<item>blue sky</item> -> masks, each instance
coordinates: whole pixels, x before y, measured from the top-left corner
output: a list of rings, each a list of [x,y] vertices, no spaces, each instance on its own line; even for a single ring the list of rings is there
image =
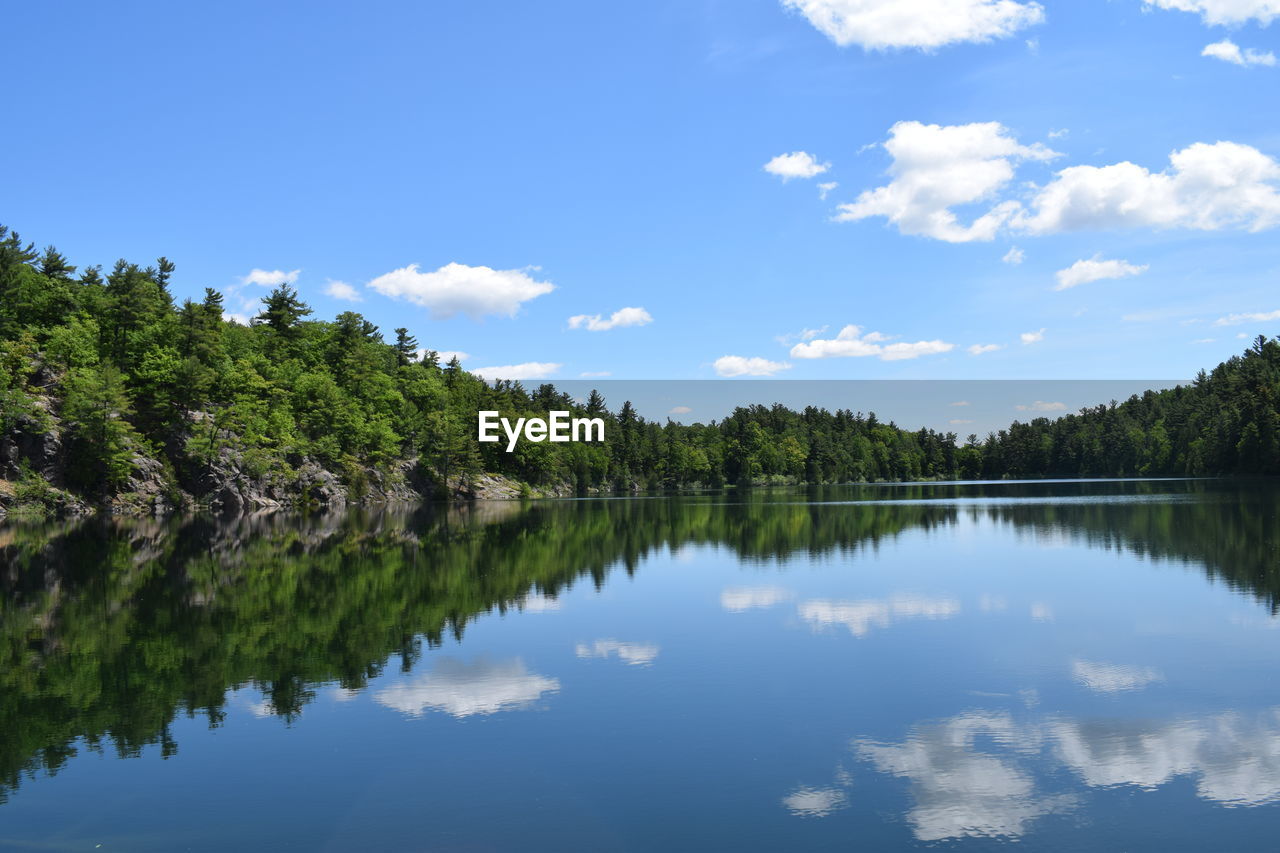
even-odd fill
[[[405,324],[425,347],[468,353],[467,368],[514,366],[512,377],[712,378],[730,374],[790,378],[1186,378],[1280,328],[1280,97],[1280,27],[1276,0],[893,0],[683,0],[601,4],[547,0],[537,3],[18,4],[5,11],[11,38],[0,61],[11,96],[0,219],[40,245],[53,242],[78,265],[169,256],[179,265],[173,288],[179,299],[215,287],[228,292],[228,310],[248,315],[270,282],[290,278],[321,318],[356,309],[386,330]]]

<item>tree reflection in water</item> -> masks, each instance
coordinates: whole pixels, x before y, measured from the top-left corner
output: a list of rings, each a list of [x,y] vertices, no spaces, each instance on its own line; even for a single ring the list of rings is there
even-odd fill
[[[1280,599],[1280,516],[1274,488],[1202,481],[837,487],[648,499],[485,504],[303,516],[283,514],[161,520],[93,520],[0,527],[0,654],[0,798],[28,773],[57,771],[82,748],[133,756],[150,744],[171,756],[177,749],[170,727],[179,714],[221,724],[230,690],[251,685],[263,694],[262,711],[292,721],[326,684],[358,692],[389,666],[410,674],[425,647],[462,640],[467,624],[486,612],[554,610],[559,594],[577,582],[602,586],[611,571],[633,573],[648,554],[702,544],[722,546],[746,563],[808,555],[851,561],[906,531],[928,531],[978,519],[1039,537],[1065,536],[1089,545],[1189,563],[1257,598],[1274,612]],[[991,716],[925,725],[901,744],[855,743],[855,755],[888,773],[908,777],[918,794],[914,823],[920,838],[969,833],[1012,834],[1038,815],[1070,807],[1066,799],[1034,793],[1014,758],[1028,748],[1049,749],[1090,784],[1155,784],[1174,775],[1196,775],[1202,795],[1225,803],[1255,803],[1274,797],[1280,765],[1275,722],[1222,717],[1161,724],[1146,732],[1090,729],[1063,719],[1025,725]],[[463,717],[540,701],[560,688],[558,680],[527,670],[521,662],[438,662],[408,682],[379,692],[376,701],[410,715],[433,709]],[[902,598],[801,601],[802,617],[815,627],[863,635],[899,620],[947,620],[959,605],[947,599]],[[659,649],[623,638],[585,642],[577,654],[643,665],[653,660]],[[798,814],[830,814],[846,802],[842,786],[824,784],[787,795],[788,808]],[[776,606],[791,594],[768,585],[727,588],[720,603],[731,613]],[[1078,660],[1076,680],[1105,689],[1160,677]],[[1012,757],[981,752],[982,743],[1002,743]],[[959,811],[990,817],[961,825],[950,818]]]

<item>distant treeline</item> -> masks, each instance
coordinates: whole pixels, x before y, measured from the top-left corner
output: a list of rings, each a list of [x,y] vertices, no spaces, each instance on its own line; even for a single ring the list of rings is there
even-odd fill
[[[981,444],[971,435],[969,445],[979,445],[983,477],[1091,476],[1270,475],[1280,474],[1280,339],[1259,336],[1247,351],[1198,376],[1190,385],[1134,396],[1119,404],[1113,402],[1054,419],[1038,418],[989,435]]]
[[[120,260],[107,273],[97,266],[79,270],[52,246],[40,251],[0,225],[0,437],[21,448],[21,438],[57,430],[67,489],[88,496],[104,497],[122,491],[142,459],[157,459],[176,487],[187,488],[202,464],[234,451],[237,469],[261,476],[287,473],[309,459],[350,481],[397,461],[414,460],[425,478],[446,490],[488,471],[538,487],[564,483],[579,490],[689,487],[760,483],[1080,476],[1280,474],[1280,342],[1259,337],[1250,349],[1184,386],[1054,419],[1039,418],[981,438],[923,429],[912,432],[855,411],[749,406],[711,424],[656,423],[640,417],[628,401],[612,411],[598,392],[581,404],[548,383],[531,390],[514,381],[487,383],[452,360],[446,364],[402,327],[387,335],[355,311],[320,322],[288,283],[271,290],[248,325],[226,320],[222,293],[207,287],[202,300],[176,303],[168,289],[175,264],[163,257],[146,267]],[[498,410],[505,417],[535,416],[556,409],[606,418],[605,444],[520,442],[515,451],[475,440],[477,410]]]

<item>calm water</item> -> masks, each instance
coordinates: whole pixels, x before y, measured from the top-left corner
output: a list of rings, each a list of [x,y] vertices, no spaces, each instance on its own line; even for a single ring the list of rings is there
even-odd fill
[[[1280,559],[1280,488],[1257,484],[1157,481],[824,488],[739,495],[493,504],[450,510],[0,528],[0,848],[23,850],[886,850],[924,848],[1060,850],[1275,850],[1280,824]]]

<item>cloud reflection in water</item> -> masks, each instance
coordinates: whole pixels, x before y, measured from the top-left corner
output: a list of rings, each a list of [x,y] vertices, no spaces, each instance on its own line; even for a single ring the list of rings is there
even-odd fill
[[[723,609],[730,612],[742,612],[750,609],[771,607],[790,599],[792,595],[788,590],[775,586],[756,586],[752,587],[728,587],[723,590],[720,597],[720,602]]]
[[[847,800],[845,793],[836,787],[818,788],[800,787],[782,799],[782,804],[794,815],[801,817],[824,817],[846,806]]]
[[[1161,723],[1145,721],[1055,722],[1049,726],[1058,759],[1073,770],[1091,787],[1130,785],[1151,790],[1179,776],[1197,776],[1197,796],[1223,806],[1255,806],[1280,801],[1280,709],[1272,709],[1250,720],[1238,712],[1228,712],[1204,718]]]
[[[1104,693],[1112,693],[1137,690],[1162,681],[1164,676],[1155,669],[1143,667],[1119,665],[1077,659],[1072,662],[1072,675],[1077,682],[1091,690]]]
[[[969,836],[1020,837],[1036,818],[1070,808],[1076,801],[1071,795],[1049,796],[1038,794],[1033,776],[1015,762],[1018,753],[1034,753],[1041,747],[1038,729],[1021,727],[1007,713],[969,712],[939,723],[917,726],[905,742],[888,744],[859,739],[852,744],[855,754],[871,763],[879,770],[911,781],[915,805],[906,813],[914,834],[922,842]]]
[[[1151,791],[1180,777],[1195,778],[1197,797],[1220,806],[1247,807],[1280,802],[1280,707],[1250,717],[1234,711],[1204,717],[1170,721],[1126,720],[1079,720],[1057,717],[1018,721],[1008,712],[970,711],[945,720],[915,725],[901,743],[854,739],[852,753],[881,772],[909,780],[913,803],[905,814],[915,837],[922,842],[975,836],[1017,839],[1029,832],[1038,818],[1072,810],[1087,789],[1131,786]],[[838,775],[834,787],[802,787],[781,801],[788,810],[799,816],[823,816],[846,803],[841,789],[851,781]],[[1060,769],[1070,770],[1082,784],[1076,792],[1040,790],[1044,780]]]
[[[802,602],[797,612],[802,619],[819,628],[842,625],[858,638],[864,637],[874,628],[887,628],[895,622],[910,619],[947,619],[960,614],[961,606],[958,600],[943,598],[930,598],[907,595],[896,595],[887,599],[841,600],[816,599]]]
[[[492,662],[483,659],[465,664],[453,658],[440,658],[430,672],[415,678],[388,686],[374,693],[374,701],[412,717],[420,716],[428,710],[441,711],[457,718],[490,714],[529,707],[545,694],[557,692],[561,683],[556,679],[529,672],[520,659]]]
[[[657,645],[618,641],[614,639],[601,639],[589,644],[581,643],[576,646],[575,651],[577,658],[606,658],[614,656],[630,665],[646,666],[652,663],[659,653],[660,649]]]

